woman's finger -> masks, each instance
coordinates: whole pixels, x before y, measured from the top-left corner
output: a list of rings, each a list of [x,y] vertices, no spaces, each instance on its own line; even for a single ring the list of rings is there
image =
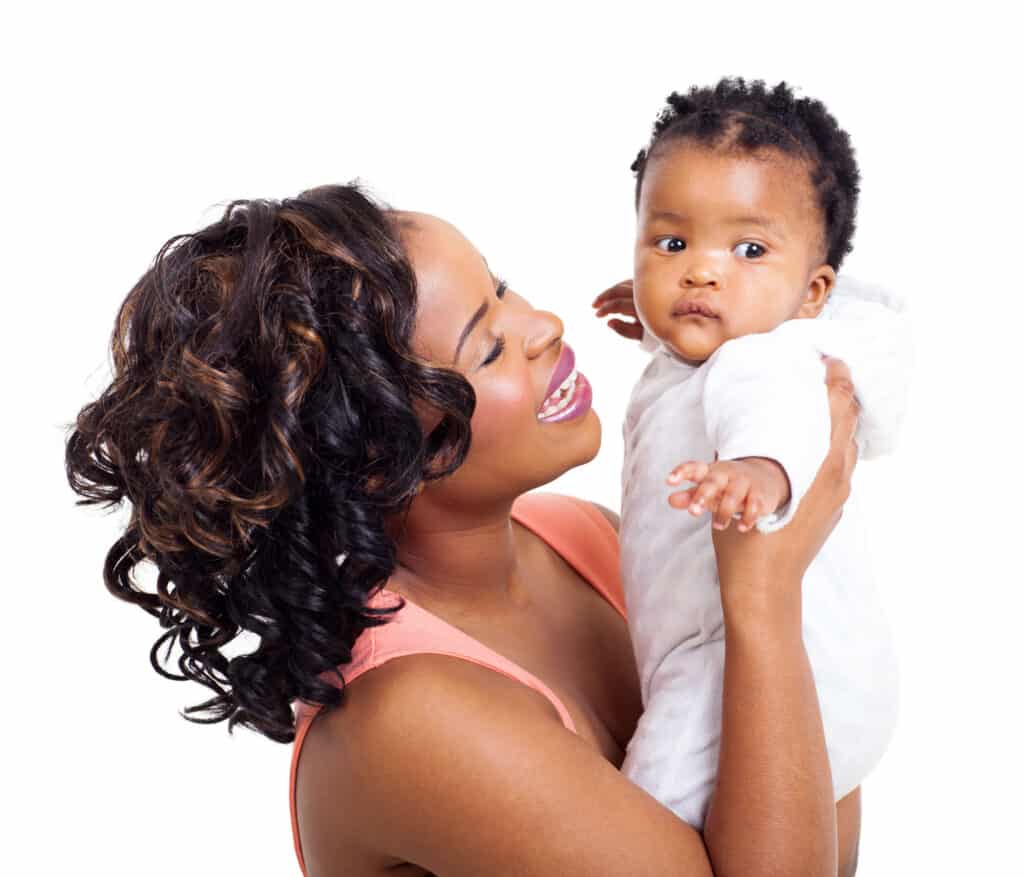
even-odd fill
[[[832,452],[841,455],[843,475],[848,477],[856,463],[858,449],[854,439],[859,419],[860,405],[857,400],[851,374],[847,365],[840,360],[832,357],[823,357],[826,364],[826,382],[829,400],[832,432]]]

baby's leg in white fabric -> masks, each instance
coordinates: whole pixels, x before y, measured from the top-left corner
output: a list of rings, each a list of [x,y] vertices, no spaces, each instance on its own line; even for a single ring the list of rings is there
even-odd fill
[[[622,770],[626,776],[698,830],[702,829],[717,770],[721,723],[721,706],[724,666],[724,641],[719,639],[693,646],[681,645],[667,655],[652,677],[648,705],[628,746]]]

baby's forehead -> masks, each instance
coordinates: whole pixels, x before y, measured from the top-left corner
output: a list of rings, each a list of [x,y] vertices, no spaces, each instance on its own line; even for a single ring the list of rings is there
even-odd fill
[[[813,177],[815,166],[807,157],[773,148],[744,149],[740,146],[712,147],[681,141],[659,150],[650,158],[641,196],[641,204],[649,214],[681,213],[694,220],[721,217],[727,219],[759,215],[785,225],[791,234],[819,238],[823,235],[825,222]]]

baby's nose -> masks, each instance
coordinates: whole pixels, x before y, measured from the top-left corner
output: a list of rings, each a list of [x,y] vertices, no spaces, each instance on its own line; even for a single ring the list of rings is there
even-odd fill
[[[709,266],[706,265],[702,266],[694,266],[685,272],[682,278],[684,287],[698,287],[709,286],[717,288],[719,284],[718,274]]]

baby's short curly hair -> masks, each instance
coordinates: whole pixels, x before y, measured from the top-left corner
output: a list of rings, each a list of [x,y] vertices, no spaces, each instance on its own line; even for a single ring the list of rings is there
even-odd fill
[[[641,150],[631,166],[636,175],[635,201],[639,205],[645,170],[649,160],[670,142],[689,140],[708,147],[753,152],[772,148],[807,161],[824,220],[824,236],[827,261],[837,272],[845,255],[852,250],[860,176],[849,136],[820,101],[808,98],[798,98],[784,81],[769,89],[761,79],[748,83],[742,78],[726,77],[712,87],[692,87],[685,95],[673,92],[656,120],[648,146]]]

